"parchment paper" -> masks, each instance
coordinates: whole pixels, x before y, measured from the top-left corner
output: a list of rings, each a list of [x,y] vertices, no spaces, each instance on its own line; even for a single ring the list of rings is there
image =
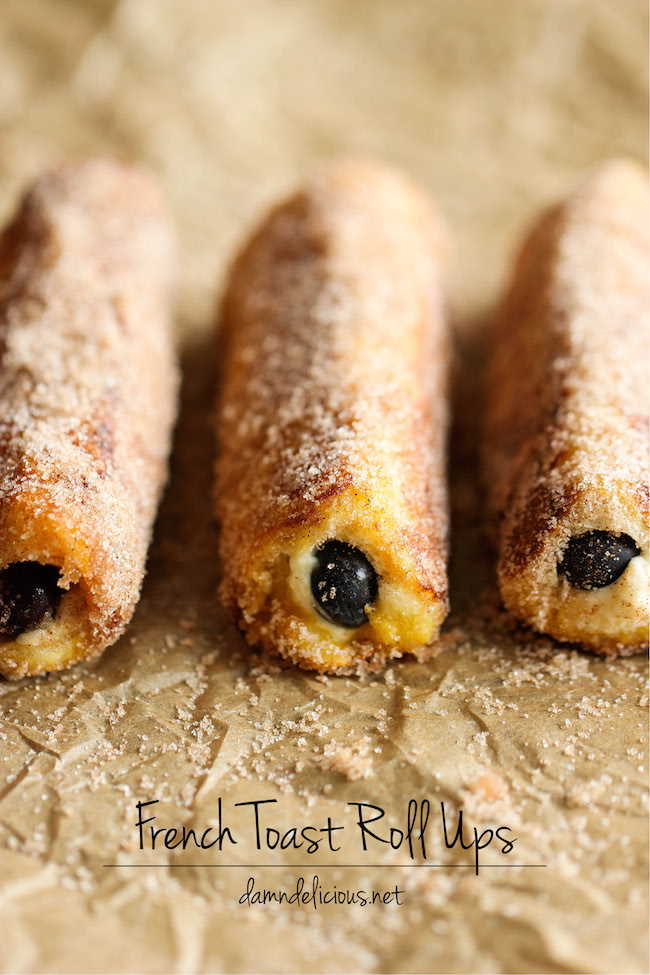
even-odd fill
[[[185,377],[169,487],[159,517],[142,600],[126,636],[100,660],[61,675],[0,684],[0,962],[4,972],[647,972],[647,700],[644,659],[599,660],[512,626],[498,606],[490,553],[483,539],[476,455],[484,329],[519,233],[537,207],[564,192],[587,166],[610,154],[646,155],[646,9],[638,0],[401,0],[156,0],[4,0],[0,9],[0,217],[8,215],[25,183],[45,166],[71,155],[108,151],[141,160],[159,173],[174,212],[181,244],[179,322]],[[319,679],[251,654],[216,602],[217,536],[209,501],[213,444],[210,416],[217,368],[212,333],[217,293],[232,251],[264,208],[321,160],[345,153],[375,155],[402,166],[435,194],[453,232],[456,270],[452,293],[458,353],[451,459],[453,508],[452,611],[436,655],[428,664],[397,662],[372,679]],[[385,823],[404,830],[408,801],[431,801],[426,858],[377,843],[363,852],[354,802],[381,806]],[[154,827],[216,828],[220,815],[238,842],[211,849],[139,850],[136,803],[157,800]],[[240,904],[251,876],[257,890],[294,891],[301,876],[310,890],[317,874],[322,891],[401,890],[401,905]],[[256,849],[252,807],[234,803],[277,799],[260,810],[264,829],[339,825],[340,852]],[[509,856],[490,844],[475,875],[473,851],[445,848],[439,802],[454,825],[462,809],[468,834],[504,824],[518,840]],[[510,862],[544,867],[503,868]]]

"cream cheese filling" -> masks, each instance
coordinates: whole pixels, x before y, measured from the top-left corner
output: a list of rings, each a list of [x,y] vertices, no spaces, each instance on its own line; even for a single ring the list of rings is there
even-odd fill
[[[322,531],[321,537],[315,538],[313,531],[296,540],[289,555],[289,567],[288,580],[290,593],[305,622],[339,647],[360,639],[369,638],[386,645],[402,645],[406,648],[426,644],[432,640],[444,614],[438,605],[432,605],[409,585],[408,576],[403,580],[395,580],[395,571],[388,570],[381,552],[368,537],[359,538],[354,529],[342,528],[334,532],[330,529]],[[315,552],[319,545],[333,538],[351,545],[363,553],[372,565],[377,575],[378,593],[373,603],[366,606],[368,622],[357,628],[343,627],[324,618],[318,610],[311,588],[311,575],[317,563]]]

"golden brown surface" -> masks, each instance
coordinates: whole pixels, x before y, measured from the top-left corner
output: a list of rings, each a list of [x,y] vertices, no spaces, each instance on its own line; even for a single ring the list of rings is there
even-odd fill
[[[97,151],[127,154],[154,167],[172,204],[180,235],[184,385],[169,488],[161,509],[142,597],[126,635],[100,658],[58,675],[0,684],[0,891],[1,965],[8,972],[435,972],[626,973],[647,971],[647,664],[641,657],[613,660],[575,651],[512,625],[500,610],[492,554],[485,549],[476,459],[484,359],[483,316],[501,291],[520,234],[541,207],[556,201],[591,166],[613,153],[646,158],[647,4],[633,0],[440,0],[245,0],[230,3],[3,0],[0,22],[0,210],[8,216],[28,178],[62,157]],[[212,499],[215,281],[264,211],[327,159],[351,153],[381,158],[402,168],[436,198],[452,234],[452,299],[459,359],[451,440],[451,610],[433,661],[397,661],[376,677],[320,678],[255,657],[214,598],[220,575]],[[408,890],[403,907],[297,909],[238,905],[248,874],[243,868],[203,869],[179,865],[220,861],[215,851],[138,851],[135,801],[161,798],[160,824],[202,827],[215,822],[221,795],[228,824],[237,832],[247,820],[234,802],[277,797],[272,820],[277,827],[353,819],[352,799],[382,804],[392,825],[403,823],[407,798],[426,796],[464,810],[471,827],[503,821],[515,830],[517,861],[548,864],[545,869],[418,869],[400,852],[373,850],[376,867],[301,869],[299,852],[264,853],[277,867],[254,870],[257,885],[288,890],[300,875],[349,888],[400,885]],[[431,859],[471,863],[471,851],[444,851],[434,820]],[[220,856],[230,863],[262,862],[249,838]],[[317,861],[370,863],[354,843]],[[146,859],[176,867],[104,869],[102,864]]]
[[[0,240],[0,570],[14,563],[33,561],[58,567],[64,592],[56,616],[12,639],[0,637],[0,674],[13,679],[60,669],[99,653],[119,638],[131,616],[139,595],[152,525],[166,472],[177,385],[170,316],[171,232],[153,179],[126,164],[94,159],[58,168],[38,179]]]
[[[489,406],[485,431],[484,453],[492,516],[497,520],[499,585],[505,604],[517,617],[557,639],[578,642],[600,652],[632,652],[648,647],[649,586],[648,571],[648,371],[650,354],[648,320],[648,175],[634,164],[622,161],[608,163],[593,173],[567,201],[546,214],[531,233],[518,260],[493,339],[493,356],[486,392]],[[574,589],[556,570],[570,537],[593,529],[625,534],[634,539],[641,551],[614,585],[589,591]]]
[[[222,597],[252,644],[320,672],[345,672],[368,660],[375,665],[405,652],[418,653],[434,640],[448,607],[446,566],[448,526],[445,457],[448,342],[441,280],[442,232],[430,202],[400,174],[376,163],[356,161],[331,166],[270,215],[236,261],[223,302],[223,381],[217,426],[220,445],[215,496],[221,527]],[[336,538],[364,552],[379,576],[379,591],[363,626],[350,631],[325,622],[313,607],[309,578],[314,547]]]

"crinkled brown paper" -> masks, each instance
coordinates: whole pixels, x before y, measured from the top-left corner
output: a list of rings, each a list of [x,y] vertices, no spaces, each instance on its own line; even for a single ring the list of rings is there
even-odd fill
[[[646,154],[646,15],[644,2],[592,0],[401,0],[102,0],[3,0],[0,15],[0,211],[7,215],[28,178],[61,157],[91,152],[119,153],[149,163],[163,181],[179,227],[185,384],[169,487],[158,523],[141,603],[126,636],[100,660],[60,675],[0,685],[2,777],[0,783],[1,965],[8,972],[647,972],[646,832],[647,708],[644,659],[599,660],[513,628],[498,608],[490,560],[482,538],[475,460],[482,332],[519,232],[538,206],[564,192],[587,166],[612,153]],[[319,161],[344,152],[377,155],[402,166],[435,194],[453,230],[456,255],[452,295],[458,336],[457,423],[452,440],[453,547],[451,616],[430,664],[395,662],[383,675],[360,679],[323,679],[279,667],[250,653],[215,601],[217,540],[209,500],[213,446],[210,417],[216,366],[210,333],[217,288],[235,246],[260,211]],[[472,864],[472,852],[444,849],[438,803],[473,829],[506,824],[518,838],[510,858],[489,847],[481,862],[544,863],[545,868],[417,868],[403,848],[361,850],[352,801],[379,804],[394,827],[403,826],[409,798],[431,800],[429,862]],[[217,823],[219,796],[224,820],[240,842],[223,850],[139,851],[135,802],[158,799],[156,825],[204,829]],[[404,890],[402,906],[240,905],[250,875],[258,886],[291,892],[302,875],[309,887],[316,873],[324,889]],[[255,851],[251,809],[234,803],[276,798],[265,822],[283,832],[293,826],[344,824],[341,853]],[[273,863],[280,868],[191,867],[208,863]],[[103,863],[154,863],[175,868],[108,868]]]

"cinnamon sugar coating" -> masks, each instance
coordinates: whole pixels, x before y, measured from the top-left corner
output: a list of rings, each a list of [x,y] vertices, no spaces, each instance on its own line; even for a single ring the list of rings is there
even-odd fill
[[[165,476],[176,399],[177,377],[170,316],[171,232],[159,195],[149,176],[128,165],[98,158],[54,168],[35,183],[0,240],[0,570],[17,562],[34,561],[59,567],[62,596],[56,616],[12,640],[0,637],[0,672],[11,679],[61,669],[79,660],[97,655],[121,635],[139,598],[152,525]]]
[[[545,214],[523,246],[497,325],[489,380],[485,456],[491,518],[497,526],[499,586],[507,609],[537,630],[600,652],[630,653],[648,644],[648,177],[632,162],[617,161],[601,166],[566,202]],[[557,569],[571,538],[591,531],[630,536],[641,550],[613,584],[585,591],[571,586]]]
[[[223,304],[224,376],[218,419],[220,454],[217,465],[216,508],[222,525],[223,599],[251,643],[317,671],[347,671],[407,652],[417,653],[434,639],[447,610],[446,564],[448,517],[444,478],[448,349],[441,278],[443,242],[439,221],[428,200],[398,173],[372,162],[344,162],[326,169],[290,200],[273,211],[235,263]],[[309,583],[316,545],[334,538],[360,549],[378,573],[378,598],[367,610],[368,623],[351,631],[327,622],[316,611]]]

